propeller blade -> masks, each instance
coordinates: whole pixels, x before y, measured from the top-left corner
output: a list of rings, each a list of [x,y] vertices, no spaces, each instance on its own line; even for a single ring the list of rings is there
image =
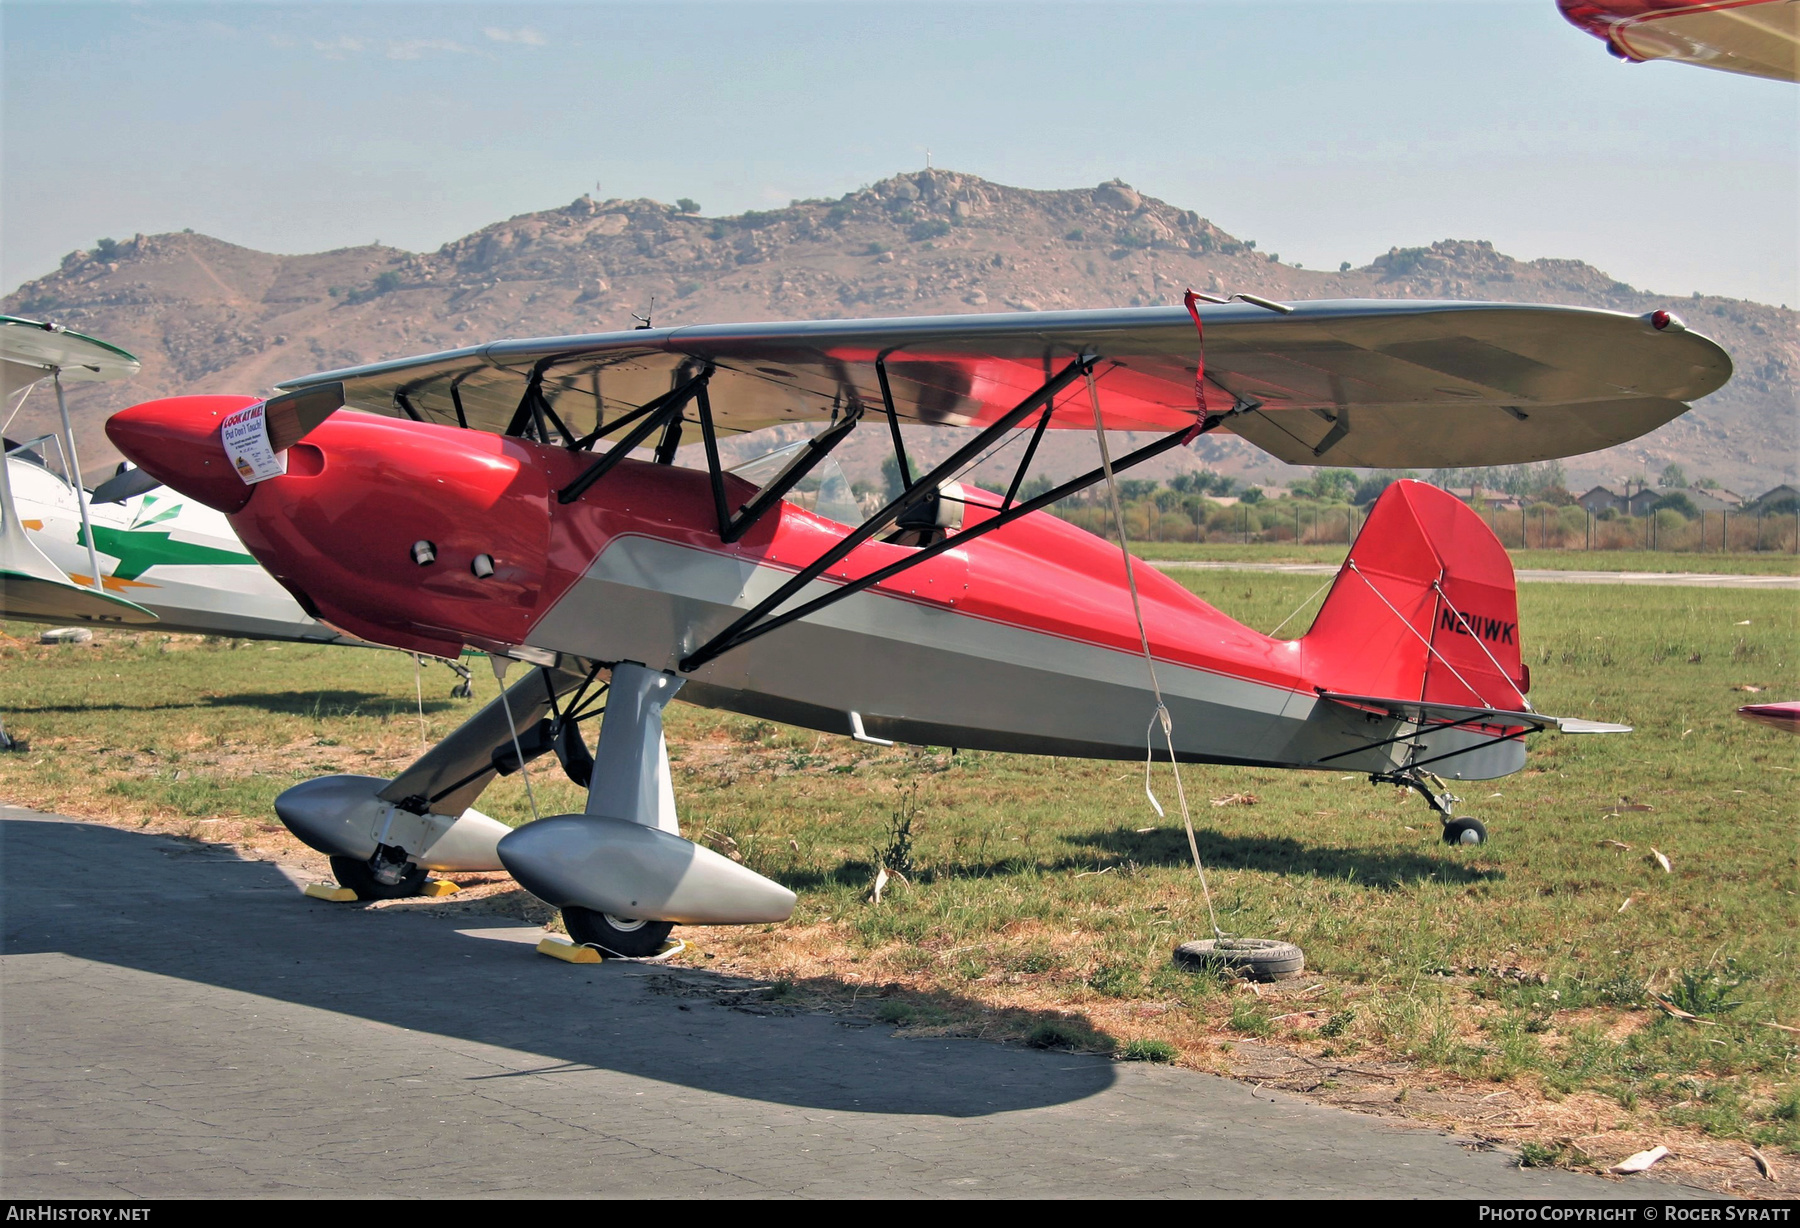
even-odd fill
[[[271,450],[278,453],[296,444],[345,403],[344,387],[341,382],[332,382],[277,396],[265,402],[265,423]]]
[[[91,502],[95,504],[122,503],[131,498],[144,494],[161,486],[161,482],[143,469],[134,467],[127,469],[104,482],[93,491]]]

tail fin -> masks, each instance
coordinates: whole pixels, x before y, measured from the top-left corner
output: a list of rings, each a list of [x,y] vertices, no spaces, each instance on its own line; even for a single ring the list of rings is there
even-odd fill
[[[1530,676],[1521,661],[1515,580],[1510,557],[1482,518],[1455,497],[1432,485],[1405,480],[1394,483],[1376,501],[1310,632],[1301,640],[1307,678],[1333,692],[1524,711]]]

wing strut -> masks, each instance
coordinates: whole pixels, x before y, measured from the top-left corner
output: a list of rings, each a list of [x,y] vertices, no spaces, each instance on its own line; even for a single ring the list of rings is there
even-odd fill
[[[725,543],[736,542],[756,524],[764,514],[810,473],[857,425],[864,411],[861,402],[853,397],[846,405],[843,413],[818,435],[733,515],[728,511],[709,400],[702,391],[698,407],[721,539]]]
[[[909,461],[904,446],[897,413],[886,368],[886,359],[892,351],[888,350],[878,355],[874,364],[887,415],[893,447],[903,491],[909,491],[914,485]]]
[[[807,616],[907,570],[1053,504],[1104,479],[1104,470],[1096,469],[1032,499],[1009,508],[871,574],[839,586],[808,603],[754,625],[748,624],[777,606],[787,587],[763,603],[679,664],[683,672],[691,672],[723,653],[767,632]],[[1222,414],[1206,424],[1174,432],[1113,462],[1114,473],[1122,472],[1212,430],[1223,418]],[[927,490],[931,489],[931,475],[919,482]]]
[[[660,427],[665,427],[670,420],[679,416],[690,399],[701,393],[715,369],[709,363],[700,371],[670,391],[647,403],[632,414],[622,417],[585,441],[591,444],[602,433],[609,433],[636,418],[640,418],[636,426],[618,441],[609,451],[558,493],[558,501],[565,505],[573,502]]]
[[[934,494],[938,488],[1034,411],[1046,404],[1077,378],[1083,377],[1100,360],[1095,355],[1081,355],[994,422],[827,551],[680,663],[682,672],[690,672],[728,650],[792,620],[795,615],[783,615],[755,625],[832,566],[898,519],[900,515]],[[884,570],[881,579],[890,571],[903,570],[943,551],[944,542],[903,560],[904,566]],[[830,601],[838,599],[873,583],[866,578],[829,594]],[[946,541],[961,541],[971,532],[967,530]],[[1192,436],[1193,430],[1178,433],[1181,437]]]
[[[773,614],[783,603],[950,478],[997,437],[1042,406],[1047,408],[1070,382],[1087,374],[1100,359],[1084,354],[969,443],[781,587],[680,662],[679,670],[689,674],[725,653],[768,632],[805,617],[1059,501],[1105,479],[1105,470],[1100,467],[1022,503],[1006,505],[996,515],[966,528],[870,574],[834,587],[831,591],[790,610]],[[1113,466],[1114,473],[1127,470],[1216,428],[1242,408],[1235,407],[1163,437],[1120,458]]]

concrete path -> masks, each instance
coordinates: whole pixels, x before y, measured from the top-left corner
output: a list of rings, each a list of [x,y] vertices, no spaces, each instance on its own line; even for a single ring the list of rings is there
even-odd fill
[[[1517,569],[1514,574],[1519,582],[1601,583],[1634,585],[1763,589],[1770,590],[1800,590],[1800,575],[1754,575],[1672,572],[1571,571],[1548,569]],[[1152,564],[1162,570],[1207,570],[1329,576],[1340,570],[1338,564],[1232,562],[1228,561],[1164,560]]]
[[[971,1041],[905,1040],[863,1020],[763,1013],[731,978],[617,962],[577,968],[535,955],[525,927],[470,928],[402,909],[369,911],[300,898],[288,871],[207,846],[0,807],[4,945],[0,960],[0,1194],[7,1198],[236,1196],[1107,1197],[1129,1196],[1566,1198],[1683,1197],[1688,1191],[1640,1177],[1626,1182],[1514,1167],[1507,1157],[1444,1137],[1194,1073]]]

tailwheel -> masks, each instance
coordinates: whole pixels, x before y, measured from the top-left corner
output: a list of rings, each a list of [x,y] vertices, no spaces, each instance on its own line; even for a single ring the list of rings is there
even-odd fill
[[[561,910],[567,932],[574,943],[594,946],[621,957],[634,958],[653,956],[660,952],[673,927],[673,923],[624,918],[607,913],[569,905]]]
[[[363,860],[340,856],[330,857],[330,863],[337,882],[355,892],[358,900],[377,900],[407,898],[420,895],[427,880],[428,870],[405,859],[404,851],[382,846],[371,859]]]
[[[1442,838],[1445,843],[1451,845],[1479,845],[1487,842],[1487,832],[1485,826],[1477,819],[1470,817],[1450,818],[1443,824]]]

